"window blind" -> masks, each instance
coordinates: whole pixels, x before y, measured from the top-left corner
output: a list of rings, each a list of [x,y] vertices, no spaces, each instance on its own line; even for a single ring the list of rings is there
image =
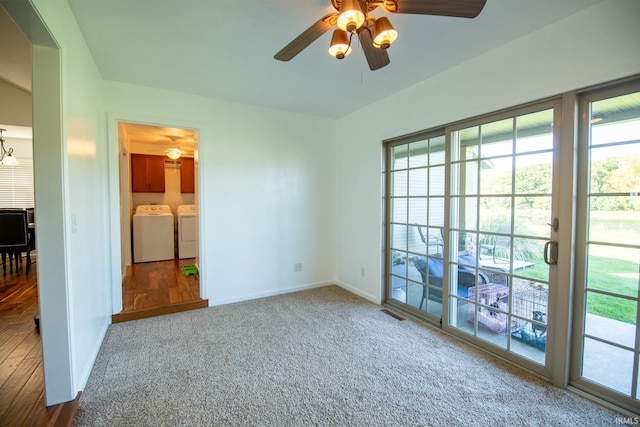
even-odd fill
[[[34,208],[34,202],[33,167],[33,159],[21,158],[19,164],[14,166],[0,165],[0,185],[3,189],[0,192],[0,207],[11,208]]]

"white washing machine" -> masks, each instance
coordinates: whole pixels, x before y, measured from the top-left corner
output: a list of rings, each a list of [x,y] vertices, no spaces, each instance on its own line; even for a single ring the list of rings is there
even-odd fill
[[[134,263],[175,259],[174,228],[174,217],[168,205],[139,205],[133,217],[133,235]]]
[[[177,207],[178,225],[178,255],[180,259],[191,258],[195,258],[197,255],[197,245],[198,241],[197,230],[197,209],[196,205],[181,205]]]

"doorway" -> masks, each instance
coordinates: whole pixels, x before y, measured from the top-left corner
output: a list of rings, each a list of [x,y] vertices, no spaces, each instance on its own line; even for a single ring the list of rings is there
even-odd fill
[[[390,215],[387,238],[387,299],[391,304],[399,303],[452,333],[550,378],[553,358],[548,355],[547,344],[553,337],[551,306],[555,279],[551,249],[554,230],[552,226],[556,208],[552,189],[557,185],[554,170],[560,109],[560,100],[552,100],[466,122],[457,126],[409,136],[387,144],[387,211]]]
[[[197,156],[198,130],[123,121],[117,123],[120,158],[121,249],[122,267],[122,313],[138,312],[161,309],[167,313],[167,307],[185,307],[195,302],[198,308],[202,305],[199,276],[189,267],[198,265],[197,188]],[[185,220],[188,211],[190,221]]]

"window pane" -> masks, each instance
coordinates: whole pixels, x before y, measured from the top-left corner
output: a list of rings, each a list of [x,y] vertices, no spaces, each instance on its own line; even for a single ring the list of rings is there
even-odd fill
[[[406,170],[404,171],[391,172],[391,183],[393,194],[393,196],[407,196],[407,191],[408,175]]]
[[[445,136],[443,135],[438,137],[430,139],[430,155],[429,164],[433,166],[434,165],[441,165],[445,164]]]
[[[513,128],[514,120],[511,118],[486,124],[481,126],[481,135],[482,139],[481,152],[481,157],[484,159],[491,157],[504,156],[510,156],[513,152],[513,146],[514,132]]]
[[[585,333],[594,337],[618,344],[633,348],[635,341],[635,322],[636,311],[635,302],[592,292],[587,292],[587,314],[585,318]]]
[[[638,93],[630,94],[598,101],[591,104],[591,145],[607,144],[624,141],[640,140],[640,109],[637,105]],[[624,110],[624,117],[618,121],[613,121],[608,115],[611,110]]]
[[[392,148],[392,170],[405,169],[408,167],[408,146],[405,144],[403,145],[396,146]]]
[[[604,245],[589,244],[588,247],[588,260],[587,264],[588,274],[588,279],[587,288],[601,290],[627,296],[637,297],[640,281],[639,272],[640,250],[636,249],[615,247]]]
[[[425,139],[424,141],[419,141],[409,144],[410,155],[409,162],[409,167],[413,168],[427,166],[428,164],[428,158],[427,147],[428,143]]]
[[[478,163],[477,159],[472,161],[464,162],[452,165],[452,180],[455,180],[451,193],[453,195],[471,195],[478,194]]]
[[[408,224],[418,224],[423,226],[427,224],[427,197],[418,197],[409,199],[409,203]]]
[[[501,229],[505,230],[505,226],[510,232],[511,214],[511,197],[507,196],[503,197],[480,197],[479,220],[480,231],[490,231],[497,232]]]
[[[433,226],[444,226],[444,208],[445,202],[444,197],[430,197],[429,202],[428,223]]]
[[[475,230],[477,227],[478,203],[477,197],[459,197],[452,200],[456,206],[456,210],[452,212],[458,212],[457,223],[452,225],[452,227],[470,230]]]
[[[438,166],[436,167],[431,167],[429,170],[429,195],[433,196],[437,196],[444,195],[445,183],[445,166]]]
[[[542,111],[521,116],[516,118],[517,129],[516,152],[519,153],[543,150],[551,150],[553,147],[553,109]]]
[[[637,194],[640,190],[640,143],[634,144],[627,144],[613,147],[609,146],[591,149],[591,159],[590,166],[591,170],[590,193],[632,193],[637,199]],[[639,125],[639,131],[636,137],[640,138],[640,122]],[[640,208],[636,201],[635,208]]]
[[[0,206],[8,208],[34,208],[33,171],[33,162],[31,159],[16,155],[20,163],[14,166],[0,165],[0,182],[2,182],[2,189],[0,192]]]
[[[553,153],[549,152],[547,153],[528,155],[521,155],[516,157],[515,186],[515,192],[521,194],[551,194],[552,184],[552,171]]]
[[[418,196],[427,195],[428,170],[424,168],[418,169],[413,169],[409,171],[409,195],[414,196]]]
[[[516,197],[515,200],[514,229],[514,234],[527,235],[534,237],[538,237],[549,238],[551,230],[550,224],[551,222],[551,195],[547,196],[538,196]]]
[[[603,197],[590,197],[589,227],[588,225],[589,240],[594,241],[620,244],[637,245],[640,241],[640,211],[633,210],[629,205],[630,198],[626,197]]]
[[[512,157],[508,158],[500,158],[483,161],[481,165],[480,176],[480,194],[512,194]]]
[[[584,341],[583,362],[583,376],[588,379],[620,392],[630,395],[631,391],[631,381],[633,377],[633,352],[629,351],[595,340],[586,337]],[[603,367],[615,367],[615,369],[603,369]]]
[[[405,225],[392,224],[391,227],[392,232],[391,235],[391,249],[406,251],[407,249],[407,226]]]
[[[392,203],[391,210],[392,214],[391,215],[391,222],[400,223],[407,223],[407,198],[400,197],[402,198],[395,198],[391,199],[391,205]]]
[[[461,130],[458,132],[459,140],[459,147],[467,147],[471,149],[475,153],[475,157],[463,156],[464,148],[461,154],[460,160],[464,160],[472,158],[477,158],[477,148],[480,142],[479,135],[480,129],[478,126],[476,126]]]

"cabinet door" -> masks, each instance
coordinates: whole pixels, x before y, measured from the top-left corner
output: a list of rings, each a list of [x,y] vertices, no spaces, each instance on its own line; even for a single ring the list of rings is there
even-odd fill
[[[180,176],[181,174],[181,193],[195,193],[195,187],[194,164],[194,158],[183,158],[179,161],[181,161]]]
[[[165,156],[148,156],[147,163],[147,172],[148,192],[156,192],[165,193]]]
[[[147,179],[147,169],[146,162],[147,164],[146,156],[131,154],[131,172],[132,192],[148,192]]]
[[[153,156],[147,155],[131,154],[131,170],[132,192],[156,192],[165,193],[164,159],[164,156]]]

